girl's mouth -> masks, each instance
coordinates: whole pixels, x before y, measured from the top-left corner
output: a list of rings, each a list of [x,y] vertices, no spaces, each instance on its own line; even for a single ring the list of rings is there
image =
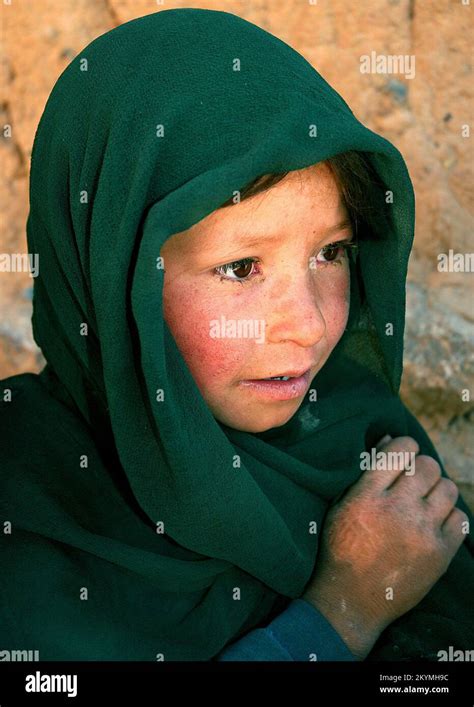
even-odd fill
[[[240,381],[240,385],[249,388],[259,396],[275,400],[288,400],[300,397],[305,394],[308,386],[311,380],[311,368],[303,373],[296,376],[280,376],[272,378],[244,380]]]

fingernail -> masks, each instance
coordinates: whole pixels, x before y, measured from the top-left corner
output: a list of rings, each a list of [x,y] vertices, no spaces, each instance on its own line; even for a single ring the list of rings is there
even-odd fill
[[[393,438],[389,435],[387,433],[384,437],[379,440],[376,444],[376,448],[378,448],[380,446],[381,446],[391,440]]]

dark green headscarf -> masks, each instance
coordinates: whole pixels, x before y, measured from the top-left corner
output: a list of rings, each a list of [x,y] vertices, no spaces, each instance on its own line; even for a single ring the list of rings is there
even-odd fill
[[[359,123],[345,102],[298,52],[264,30],[230,13],[180,8],[158,12],[124,24],[92,41],[67,67],[52,90],[36,134],[32,156],[28,250],[39,255],[39,276],[34,283],[33,334],[48,363],[40,375],[24,374],[1,381],[13,398],[1,407],[2,520],[12,523],[12,531],[1,535],[2,592],[1,596],[2,648],[39,649],[40,659],[147,660],[208,660],[251,628],[265,624],[304,591],[317,559],[317,537],[308,530],[312,520],[321,528],[327,506],[360,476],[360,454],[385,434],[415,436],[423,452],[439,458],[426,434],[398,397],[402,366],[406,270],[414,233],[414,194],[404,160],[394,146]],[[216,421],[200,393],[162,316],[163,269],[156,266],[161,246],[170,235],[191,227],[259,175],[303,168],[350,149],[367,153],[374,169],[393,196],[380,213],[378,238],[361,239],[358,260],[351,264],[351,307],[348,328],[312,385],[317,391],[317,403],[306,399],[288,424],[256,435],[234,430]],[[387,628],[370,658],[432,657],[443,647],[470,648],[474,633],[469,623],[468,585],[473,572],[466,540],[444,576],[420,605]]]

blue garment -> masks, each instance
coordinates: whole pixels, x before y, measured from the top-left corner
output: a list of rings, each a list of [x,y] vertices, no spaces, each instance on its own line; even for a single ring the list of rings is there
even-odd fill
[[[322,614],[306,600],[300,598],[291,601],[286,609],[264,628],[252,630],[242,638],[226,647],[215,659],[221,661],[353,661],[357,660],[332,626]]]

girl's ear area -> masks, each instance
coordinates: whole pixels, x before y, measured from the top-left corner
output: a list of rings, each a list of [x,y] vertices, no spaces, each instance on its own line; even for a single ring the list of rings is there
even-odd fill
[[[189,229],[185,231],[175,233],[168,237],[162,245],[160,249],[160,255],[164,257],[168,256],[169,257],[184,253],[187,245],[189,249],[190,242],[191,244]]]

